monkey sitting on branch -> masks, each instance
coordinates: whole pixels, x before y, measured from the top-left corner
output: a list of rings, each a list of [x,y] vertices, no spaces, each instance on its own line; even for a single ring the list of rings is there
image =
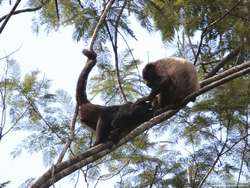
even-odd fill
[[[86,89],[87,81],[89,73],[96,63],[96,58],[97,56],[95,52],[86,49],[82,52],[88,59],[86,64],[79,76],[76,89],[76,98],[77,104],[79,108],[79,112],[80,120],[83,122],[93,130],[96,131],[96,140],[94,144],[95,145],[105,142],[109,140],[116,144],[120,139],[142,123],[148,120],[153,117],[153,112],[151,104],[145,101],[140,103],[133,103],[129,102],[125,104],[121,105],[104,106],[91,103],[87,98]]]
[[[143,72],[143,78],[146,82],[146,85],[152,89],[149,95],[138,100],[137,103],[148,101],[151,101],[153,107],[156,111],[156,114],[166,110],[173,109],[179,106],[185,97],[198,90],[199,90],[200,86],[198,80],[197,73],[194,65],[182,58],[172,57],[168,58],[162,59],[149,63],[144,67]],[[195,99],[192,100],[195,101]]]

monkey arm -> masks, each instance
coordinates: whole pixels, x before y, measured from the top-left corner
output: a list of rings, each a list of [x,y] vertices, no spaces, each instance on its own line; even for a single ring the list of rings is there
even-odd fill
[[[146,97],[147,101],[152,101],[154,97],[160,93],[161,89],[161,87],[157,87],[159,88],[152,88],[152,89],[149,95]]]
[[[160,88],[153,88],[148,96],[145,96],[141,98],[137,99],[138,100],[134,103],[136,104],[145,103],[143,102],[150,101],[151,102],[154,98],[156,95],[160,93]]]
[[[161,93],[161,91],[164,91],[169,89],[174,86],[172,79],[171,80],[170,76],[167,76],[167,77],[163,79],[156,84],[157,83],[151,84],[155,87],[150,87],[152,88],[150,94],[147,96],[141,98],[136,101],[137,104],[140,103],[147,101],[151,101],[150,102],[155,98],[155,96]]]

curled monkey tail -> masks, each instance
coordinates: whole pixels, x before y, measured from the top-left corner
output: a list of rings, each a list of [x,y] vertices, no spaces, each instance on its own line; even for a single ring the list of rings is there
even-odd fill
[[[97,55],[94,51],[90,51],[90,50],[85,49],[81,52],[88,58],[86,63],[80,74],[77,82],[76,93],[76,100],[78,105],[85,103],[88,103],[89,101],[87,97],[86,88],[88,76],[90,72],[95,65],[96,63],[96,59]]]

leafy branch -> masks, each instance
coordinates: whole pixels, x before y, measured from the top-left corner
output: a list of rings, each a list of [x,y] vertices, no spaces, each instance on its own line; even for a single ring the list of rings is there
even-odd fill
[[[227,16],[238,6],[240,5],[241,1],[242,0],[238,0],[234,5],[233,7],[228,10],[221,16],[214,21],[208,24],[204,29],[201,34],[201,36],[200,43],[199,43],[197,52],[195,57],[194,64],[195,65],[197,63],[199,55],[200,55],[202,46],[203,40],[207,33],[211,31],[215,25],[222,21]]]

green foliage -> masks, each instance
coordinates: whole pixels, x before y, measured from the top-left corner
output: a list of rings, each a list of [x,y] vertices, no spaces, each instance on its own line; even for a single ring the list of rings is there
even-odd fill
[[[178,33],[184,33],[183,44],[184,44],[183,48],[193,56],[189,59],[194,59],[200,49],[198,56],[202,61],[209,62],[219,59],[233,49],[239,47],[243,47],[241,51],[242,59],[247,59],[245,52],[247,55],[250,47],[249,44],[250,39],[247,31],[249,31],[249,11],[250,3],[247,1],[241,1],[239,4],[238,1],[226,1],[218,0],[214,1],[200,0],[193,0],[189,1],[185,0],[164,1],[154,0],[147,3],[145,7],[145,13],[153,19],[156,29],[161,31],[163,40],[170,43],[174,38],[177,44],[181,42],[177,37]],[[204,65],[202,69],[206,71],[207,66]],[[202,40],[201,45],[199,44],[201,38]],[[238,59],[238,63],[243,61]]]
[[[0,67],[5,70],[5,74],[1,78],[0,83],[1,103],[0,107],[2,112],[1,116],[2,120],[5,114],[9,113],[10,121],[8,126],[3,124],[6,121],[1,121],[1,125],[3,128],[3,135],[7,134],[10,130],[23,131],[28,135],[16,148],[11,155],[15,157],[22,153],[23,149],[31,153],[38,152],[42,152],[44,156],[44,161],[46,165],[52,164],[55,159],[62,148],[68,135],[70,118],[73,110],[72,98],[63,90],[56,91],[53,95],[49,90],[50,86],[50,81],[43,77],[42,80],[39,71],[33,71],[23,77],[20,77],[20,69],[15,68],[19,66],[12,60],[6,62],[6,66]]]
[[[219,179],[240,171],[240,165],[243,160],[242,176],[249,177],[249,109],[249,77],[243,77],[215,89],[199,98],[193,105],[182,110],[178,115],[148,132],[134,139],[134,140],[101,159],[94,164],[83,169],[87,180],[95,180],[112,178],[114,176],[120,176],[120,181],[115,187],[182,187],[187,186],[196,187],[205,175],[211,168],[216,158],[220,155],[220,151],[224,152],[212,173]],[[236,3],[235,1],[209,0],[171,0],[166,1],[158,0],[146,1],[142,0],[128,1],[124,11],[120,16],[121,8],[124,0],[115,2],[99,32],[94,48],[98,55],[97,70],[88,83],[88,90],[91,97],[100,96],[104,103],[113,104],[120,104],[124,102],[117,85],[117,71],[112,63],[112,58],[109,46],[110,42],[113,42],[117,28],[119,36],[136,39],[136,33],[130,23],[130,18],[136,17],[141,26],[151,32],[155,30],[161,31],[163,40],[177,46],[176,54],[193,59],[199,50],[198,59],[205,63],[198,67],[202,76],[215,67],[218,61],[233,49],[241,46],[241,54],[231,59],[221,70],[224,70],[249,59],[249,19],[250,1],[243,1],[227,15],[223,17]],[[50,81],[45,78],[41,78],[39,71],[33,71],[23,77],[20,72],[20,68],[14,60],[7,59],[8,64],[1,72],[0,85],[1,101],[0,108],[3,115],[9,112],[11,123],[10,130],[22,130],[28,135],[16,148],[12,154],[15,158],[25,150],[31,153],[42,151],[45,165],[51,165],[60,152],[69,135],[69,126],[73,111],[73,100],[64,90],[50,92]],[[30,0],[28,5],[35,8],[43,3],[43,7],[34,18],[34,27],[39,28],[44,25],[47,31],[64,26],[74,26],[73,39],[87,41],[91,38],[95,26],[102,12],[103,6],[99,1],[80,0],[71,0],[57,1],[59,5],[59,11],[56,10],[55,1]],[[121,51],[119,46],[115,46],[118,50],[118,62],[121,84],[128,100],[133,101],[149,91],[142,83],[138,69],[140,61],[132,58],[130,49]],[[93,133],[77,124],[75,136],[71,150],[76,155],[86,150],[93,142]],[[114,27],[120,15],[118,28]],[[191,185],[187,185],[187,178],[191,179]],[[73,157],[73,153],[68,153],[67,157]],[[7,129],[2,125],[4,134]],[[107,172],[103,175],[103,167]]]
[[[175,31],[179,26],[179,21],[180,23],[178,12],[175,8],[179,9],[174,3],[161,1],[155,0],[157,1],[151,1],[148,5],[145,10],[148,15],[152,16],[156,28],[162,32],[163,40],[169,41],[173,39]]]
[[[218,19],[224,14],[226,9],[228,10],[233,7],[237,3],[234,1],[224,1],[220,0],[212,1],[203,0],[195,1],[197,0],[189,1],[184,0],[168,1],[160,1],[156,0],[148,4],[149,14],[153,16],[153,18],[156,23],[156,27],[160,29],[163,33],[164,36],[166,31],[166,33],[171,32],[171,28],[164,32],[164,25],[172,25],[172,27],[178,28],[182,25],[189,35],[193,35],[197,30],[201,30],[207,27],[211,23]],[[224,19],[222,23],[215,24],[213,32],[215,34],[214,38],[219,35],[225,35],[230,32],[236,33],[243,30],[239,28],[235,31],[232,29],[236,28],[236,24],[243,25],[247,23],[242,20],[235,15],[240,15],[244,18],[248,13],[247,7],[249,7],[249,2],[242,2],[230,15]],[[244,30],[248,27],[245,25]],[[161,12],[164,16],[160,16]],[[172,35],[174,35],[174,31],[172,31]],[[228,41],[232,41],[232,39]]]
[[[94,75],[89,82],[89,88],[91,96],[95,96],[101,93],[101,97],[102,97],[104,101],[110,101],[110,103],[117,103],[119,104],[123,102],[123,98],[120,94],[119,89],[117,85],[117,76],[115,66],[110,63],[110,59],[101,55],[97,65],[98,69],[98,74]],[[142,85],[141,79],[138,72],[138,67],[141,63],[137,60],[131,59],[130,52],[126,51],[120,55],[119,60],[119,70],[121,83],[122,87],[126,94],[127,98],[131,101],[136,99],[137,97],[142,96],[145,91],[145,86]]]

